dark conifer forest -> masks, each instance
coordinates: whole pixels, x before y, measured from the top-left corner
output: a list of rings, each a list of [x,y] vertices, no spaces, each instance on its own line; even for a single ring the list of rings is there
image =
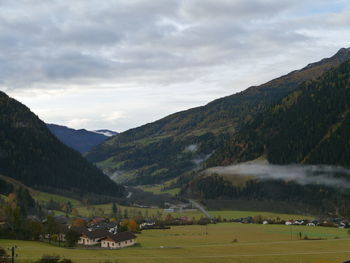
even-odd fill
[[[63,144],[50,132],[45,124],[25,106],[0,91],[0,174],[13,178],[29,186],[46,190],[55,189],[62,189],[75,192],[79,194],[92,193],[113,196],[121,196],[123,193],[123,187],[113,182],[97,168],[82,157],[81,154]]]

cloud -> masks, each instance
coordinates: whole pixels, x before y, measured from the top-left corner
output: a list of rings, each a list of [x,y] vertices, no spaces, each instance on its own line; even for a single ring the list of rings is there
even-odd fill
[[[185,151],[192,152],[196,152],[198,149],[198,145],[196,144],[192,144],[187,146],[186,146],[184,150]]]
[[[71,119],[66,122],[68,126],[68,127],[72,127],[74,128],[78,127],[82,127],[86,126],[89,122],[91,120],[84,118],[74,118],[76,119]]]
[[[213,99],[233,93],[283,74],[334,53],[343,46],[349,46],[350,40],[349,18],[350,4],[344,0],[310,0],[300,1],[278,0],[216,0],[168,0],[137,0],[73,1],[2,0],[0,4],[0,88],[36,108],[36,101],[24,94],[51,94],[58,91],[67,94],[79,94],[93,90],[96,95],[106,92],[121,93],[123,97],[129,97],[129,107],[125,108],[116,105],[108,111],[123,112],[126,118],[132,115],[130,111],[138,107],[133,98],[135,94],[155,93],[159,104],[166,99],[170,109],[178,110],[206,103]],[[197,99],[190,105],[181,93],[185,86]],[[159,115],[155,108],[143,121],[152,120]],[[122,130],[143,123],[137,121],[123,124]],[[46,108],[50,107],[54,98],[47,100]],[[162,116],[169,114],[171,110],[164,110]],[[116,125],[115,120],[110,120],[110,125]],[[173,88],[181,91],[174,95]],[[58,120],[48,119],[52,123]]]
[[[229,176],[252,176],[262,180],[280,180],[293,181],[301,185],[320,184],[332,187],[350,188],[350,181],[347,180],[340,176],[350,176],[350,169],[348,169],[341,167],[325,165],[273,165],[262,163],[252,163],[250,164],[243,164],[220,167],[215,167],[207,169],[204,173],[209,174],[217,174]]]
[[[124,113],[122,112],[112,112],[110,113],[102,114],[102,118],[107,121],[114,121],[124,118]]]

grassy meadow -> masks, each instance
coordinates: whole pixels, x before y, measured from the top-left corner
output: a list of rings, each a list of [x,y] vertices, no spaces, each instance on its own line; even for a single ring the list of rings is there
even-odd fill
[[[97,205],[85,205],[80,201],[75,199],[53,194],[49,193],[41,192],[37,191],[34,196],[35,199],[41,203],[49,202],[51,199],[60,202],[70,202],[77,211],[79,216],[90,216],[94,215],[103,216],[107,216],[111,215],[112,211],[112,203],[103,204]],[[264,218],[269,219],[273,219],[280,218],[281,220],[302,219],[314,219],[310,216],[301,215],[297,214],[285,214],[269,212],[253,211],[244,211],[222,210],[213,210],[207,212],[214,217],[220,217],[223,219],[234,219],[252,216],[252,217],[260,215]],[[158,208],[143,208],[117,205],[117,208],[121,211],[129,210],[128,211],[129,216],[136,216],[140,214],[144,216],[156,216],[161,214],[164,219],[167,214],[162,209]],[[188,211],[184,210],[182,213],[178,212],[169,213],[174,217],[186,216],[192,218],[198,219],[204,215],[199,210],[192,211]],[[54,211],[56,215],[63,215],[66,213],[59,211]]]
[[[83,249],[82,248],[70,249],[56,247],[43,243],[28,241],[0,240],[0,246],[5,247],[12,245],[18,245],[19,262],[30,262],[46,254],[57,254],[73,260],[78,263],[85,262],[97,263],[107,259],[113,262],[126,263],[136,263],[142,259],[142,263],[169,262],[208,263],[225,262],[250,263],[256,262],[269,263],[300,263],[331,263],[342,262],[350,258],[350,240],[346,230],[334,228],[297,226],[241,224],[237,223],[221,223],[216,225],[200,226],[179,226],[173,227],[169,230],[147,230],[138,235],[138,246],[117,250]],[[300,231],[303,236],[307,235],[310,240],[298,240]]]
[[[313,219],[313,217],[296,214],[283,214],[270,212],[252,211],[239,211],[223,210],[215,211],[207,211],[214,217],[219,217],[229,219],[234,219],[260,215],[264,218],[269,219],[273,219],[280,218],[281,220],[302,219]],[[129,214],[136,215],[139,213],[150,216],[160,214],[164,217],[169,214],[162,209],[154,208],[146,208],[130,207],[118,205],[117,208],[123,211],[126,209],[128,210]],[[106,215],[110,214],[112,211],[112,203],[106,204],[90,206],[88,207],[84,206],[76,207],[80,215],[87,216],[93,212],[97,213],[102,212]],[[199,211],[186,211],[180,212],[169,213],[174,217],[186,216],[190,218],[194,218],[198,219],[205,215]]]

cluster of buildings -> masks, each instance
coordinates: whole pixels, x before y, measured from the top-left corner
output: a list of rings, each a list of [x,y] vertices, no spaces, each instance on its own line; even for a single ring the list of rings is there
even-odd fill
[[[137,236],[133,233],[128,231],[118,233],[118,222],[109,222],[104,218],[96,217],[90,220],[87,227],[82,227],[70,226],[68,222],[68,218],[63,216],[54,217],[56,222],[61,225],[61,229],[60,240],[65,242],[65,234],[70,230],[74,231],[80,235],[78,242],[78,244],[86,247],[99,246],[102,248],[115,249],[119,249],[121,248],[135,245]]]
[[[350,222],[347,220],[342,219],[338,218],[330,218],[332,219],[320,220],[290,220],[285,222],[286,225],[297,225],[316,226],[324,226],[342,228],[349,228],[350,226]]]
[[[85,228],[76,228],[72,227],[72,230],[80,234],[80,238],[78,244],[86,246],[94,246],[99,245],[104,248],[116,249],[135,245],[136,241],[136,236],[132,232],[128,232],[114,233],[104,229],[99,229],[93,230]]]
[[[246,218],[241,218],[230,220],[230,222],[242,223],[247,224],[260,223],[265,225],[268,224],[277,224],[294,225],[315,226],[323,226],[332,227],[345,228],[349,228],[350,226],[350,221],[344,219],[338,218],[333,218],[322,220],[310,220],[306,219],[290,220],[285,221],[285,220],[276,221],[274,220],[265,220],[257,222],[253,217],[244,217]]]

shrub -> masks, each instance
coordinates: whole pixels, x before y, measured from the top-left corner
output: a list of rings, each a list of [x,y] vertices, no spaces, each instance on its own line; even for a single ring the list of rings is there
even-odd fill
[[[56,255],[46,255],[42,256],[42,258],[34,262],[37,263],[75,263],[72,260],[68,259],[60,259],[60,256]]]
[[[6,252],[6,250],[0,247],[0,263],[9,263],[10,261],[9,257]]]

